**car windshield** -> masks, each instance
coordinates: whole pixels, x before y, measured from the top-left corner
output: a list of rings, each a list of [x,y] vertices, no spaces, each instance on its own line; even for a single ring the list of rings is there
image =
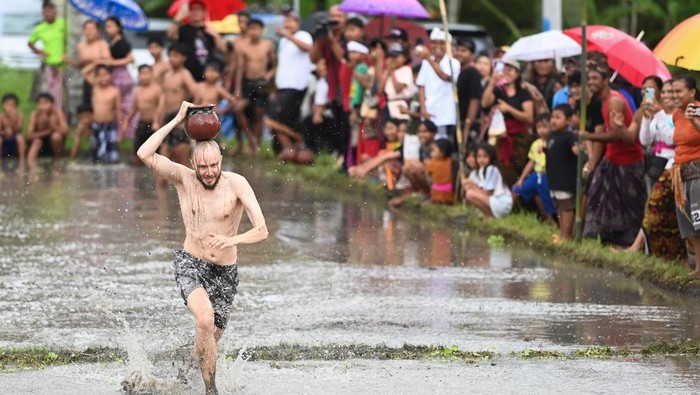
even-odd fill
[[[4,15],[0,15],[0,34],[5,35],[24,35],[28,36],[37,24],[41,22],[42,18],[41,14],[33,15],[26,14],[18,15],[6,14]]]

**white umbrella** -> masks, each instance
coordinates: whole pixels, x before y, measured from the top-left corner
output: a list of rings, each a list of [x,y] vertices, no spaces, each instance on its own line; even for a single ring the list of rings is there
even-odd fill
[[[575,40],[558,30],[551,30],[528,36],[522,37],[515,42],[506,53],[503,58],[525,61],[532,61],[546,59],[560,58],[580,55],[582,51],[581,46]]]

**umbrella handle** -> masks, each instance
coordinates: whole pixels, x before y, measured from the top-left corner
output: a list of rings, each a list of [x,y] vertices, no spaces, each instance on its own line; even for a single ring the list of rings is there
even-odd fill
[[[643,36],[644,36],[645,32],[643,29],[638,35],[636,38],[636,41],[640,42]],[[611,77],[609,81],[611,83],[614,81],[618,74],[619,74],[617,69]]]

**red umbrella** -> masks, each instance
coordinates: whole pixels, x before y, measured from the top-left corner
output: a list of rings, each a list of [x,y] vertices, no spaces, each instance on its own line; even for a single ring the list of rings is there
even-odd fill
[[[597,51],[605,54],[608,59],[608,64],[628,81],[637,87],[641,87],[644,79],[649,76],[654,75],[658,76],[663,80],[671,79],[671,74],[665,64],[659,60],[647,46],[633,37],[617,29],[607,26],[593,25],[587,27],[588,52]],[[580,43],[582,40],[580,27],[564,30],[564,33]]]
[[[364,27],[365,35],[368,40],[375,38],[382,38],[388,35],[392,29],[402,29],[407,32],[409,39],[409,45],[415,45],[416,38],[421,38],[425,44],[429,43],[429,38],[425,29],[422,25],[404,20],[391,20],[394,18],[388,17],[379,17],[374,19]]]
[[[239,12],[247,7],[246,3],[242,0],[175,0],[168,10],[168,15],[174,18],[183,3],[191,3],[195,2],[204,4],[207,10],[209,20],[214,21],[222,20],[227,16]]]

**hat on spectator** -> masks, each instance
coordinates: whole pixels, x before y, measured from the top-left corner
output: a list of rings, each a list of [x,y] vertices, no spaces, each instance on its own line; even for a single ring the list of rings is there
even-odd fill
[[[397,28],[393,28],[386,37],[389,38],[395,39],[399,39],[404,41],[408,41],[408,36],[407,32],[403,29]]]
[[[368,54],[369,52],[368,48],[364,45],[358,42],[354,41],[350,41],[347,45],[347,51],[350,52],[358,52],[364,54]]]
[[[520,72],[521,71],[521,67],[518,61],[514,59],[503,59],[504,64],[510,66],[514,68]]]
[[[389,47],[387,55],[390,56],[396,56],[400,55],[405,54],[406,51],[404,47],[399,43],[394,43]]]
[[[430,34],[429,39],[432,41],[447,41],[447,34],[439,28],[435,27],[436,28],[433,28]]]

